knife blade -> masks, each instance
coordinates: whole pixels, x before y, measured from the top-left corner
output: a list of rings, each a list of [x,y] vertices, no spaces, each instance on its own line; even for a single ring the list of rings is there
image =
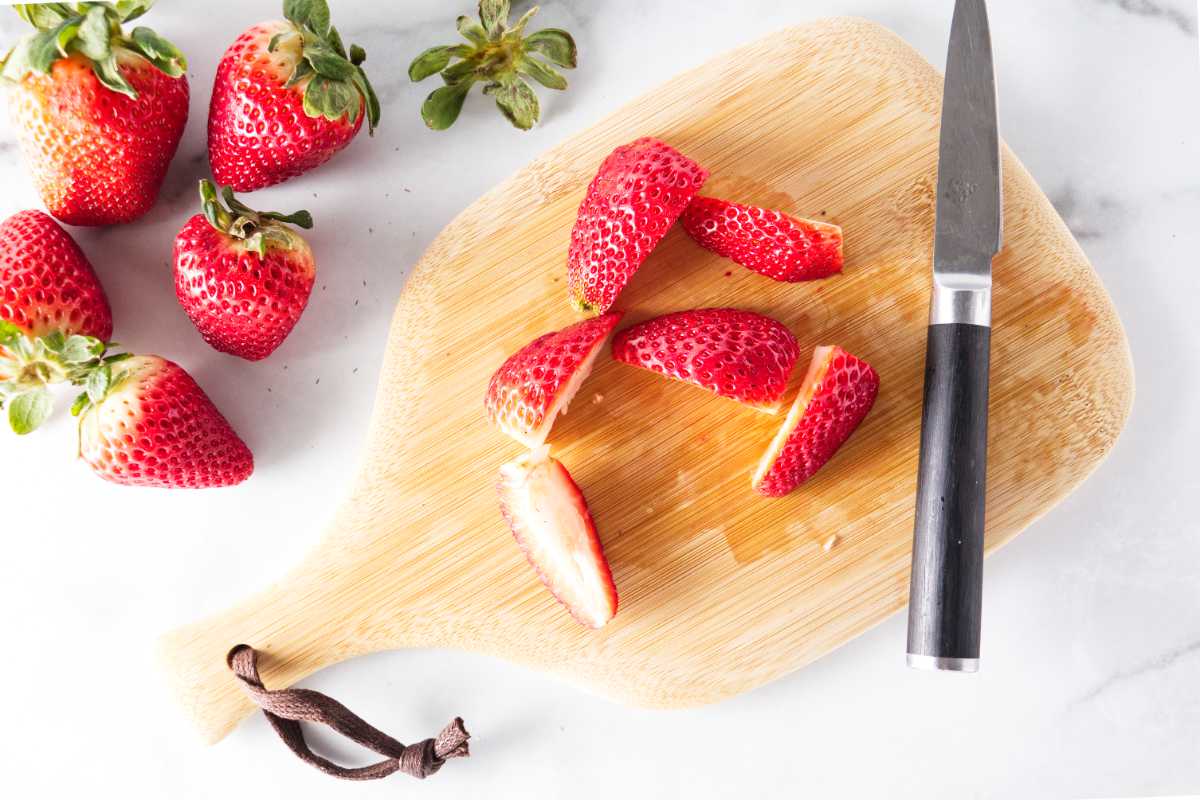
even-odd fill
[[[991,321],[992,260],[1002,246],[1002,187],[994,66],[985,0],[957,0],[952,21],[944,88],[939,151],[932,291],[928,332],[908,624],[907,663],[916,668],[975,672],[979,660],[986,464],[987,416]]]

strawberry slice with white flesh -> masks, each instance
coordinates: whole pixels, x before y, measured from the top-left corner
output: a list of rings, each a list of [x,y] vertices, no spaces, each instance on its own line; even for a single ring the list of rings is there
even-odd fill
[[[753,488],[763,496],[783,497],[810,478],[831,458],[867,415],[876,400],[880,377],[870,365],[835,345],[816,348],[806,377],[784,423],[760,461],[752,480]]]
[[[625,329],[613,339],[613,359],[697,386],[771,414],[779,411],[794,366],[800,351],[794,335],[781,322],[754,312],[729,308],[706,308],[672,313],[651,319]]]
[[[559,331],[546,334],[536,339],[508,358],[491,378],[485,398],[485,406],[490,420],[519,442],[532,449],[544,443],[557,416],[567,411],[569,403],[591,371],[594,361],[622,316],[621,312],[611,312],[592,319],[584,320]]]
[[[563,465],[549,455],[549,447],[543,446],[501,466],[497,488],[502,512],[519,546],[548,589],[581,624],[598,630],[616,614],[618,600],[611,573],[586,502],[579,488]]]

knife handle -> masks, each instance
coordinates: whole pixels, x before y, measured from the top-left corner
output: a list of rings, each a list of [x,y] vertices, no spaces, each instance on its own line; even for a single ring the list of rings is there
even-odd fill
[[[990,341],[990,326],[949,322],[928,327],[916,512],[909,601],[907,660],[910,667],[974,672],[978,667],[981,614]]]

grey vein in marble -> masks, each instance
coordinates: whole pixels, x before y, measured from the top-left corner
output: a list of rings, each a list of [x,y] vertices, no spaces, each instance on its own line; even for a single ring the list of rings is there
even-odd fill
[[[1159,672],[1169,668],[1179,661],[1193,654],[1200,652],[1200,639],[1198,639],[1168,651],[1148,661],[1128,669],[1116,672],[1085,693],[1073,700],[1068,707],[1075,708],[1094,699],[1120,684],[1150,672]]]
[[[1197,23],[1195,18],[1184,11],[1161,2],[1153,0],[1098,0],[1103,4],[1114,5],[1121,10],[1139,16],[1163,20],[1171,24],[1186,34],[1193,36],[1197,34]]]

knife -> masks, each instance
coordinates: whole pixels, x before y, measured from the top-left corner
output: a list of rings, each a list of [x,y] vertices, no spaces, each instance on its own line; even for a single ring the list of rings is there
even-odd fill
[[[907,664],[914,668],[974,672],[979,668],[992,281],[991,261],[1002,245],[1001,173],[994,70],[985,0],[957,0],[952,23],[944,87],[939,153],[932,292],[926,354],[924,392],[908,620]]]

